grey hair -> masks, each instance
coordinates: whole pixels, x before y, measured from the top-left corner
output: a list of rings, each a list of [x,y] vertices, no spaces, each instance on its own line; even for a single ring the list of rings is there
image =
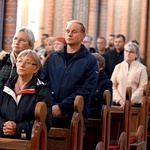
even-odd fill
[[[139,47],[136,43],[130,42],[128,43],[123,47],[127,48],[126,47],[130,48],[133,52],[137,53],[138,56],[137,59],[141,58],[140,57],[140,51]]]
[[[93,39],[92,36],[91,36],[88,34],[86,34],[86,38],[87,37],[90,39],[91,43]]]
[[[98,67],[99,68],[104,68],[105,64],[105,60],[103,56],[98,53],[92,53],[92,55],[94,55],[97,61]]]
[[[30,45],[32,50],[33,50],[35,41],[35,38],[33,32],[27,27],[22,27],[21,30],[20,28],[18,32],[23,31],[27,34],[28,38],[29,45]]]
[[[38,69],[39,70],[42,66],[39,56],[36,54],[36,52],[30,49],[27,49],[19,53],[18,58],[17,56],[17,60],[21,57],[28,55],[32,57],[35,61],[36,66]]]

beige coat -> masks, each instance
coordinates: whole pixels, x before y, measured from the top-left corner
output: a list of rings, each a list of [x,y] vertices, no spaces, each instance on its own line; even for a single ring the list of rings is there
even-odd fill
[[[113,102],[114,100],[117,104],[119,100],[121,100],[125,101],[125,99],[126,87],[131,86],[132,88],[132,94],[133,92],[131,99],[132,103],[141,103],[142,101],[142,97],[144,86],[145,85],[148,83],[148,79],[146,67],[139,62],[138,61],[134,61],[130,64],[130,68],[129,65],[126,61],[124,61],[117,65],[116,66],[113,72],[111,79],[113,83]]]

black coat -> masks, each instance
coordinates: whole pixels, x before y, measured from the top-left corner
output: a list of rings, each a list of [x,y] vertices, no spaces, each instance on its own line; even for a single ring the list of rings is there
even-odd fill
[[[51,101],[52,97],[51,96],[51,92],[49,88],[45,84],[35,77],[32,78],[30,82],[26,87],[24,91],[23,89],[21,92],[21,97],[18,104],[16,102],[16,97],[14,91],[14,86],[16,82],[17,78],[18,77],[15,77],[5,86],[2,94],[2,98],[0,101],[0,135],[1,137],[18,138],[20,139],[21,138],[21,134],[23,131],[26,135],[26,139],[30,139],[31,137],[31,132],[34,121],[35,120],[34,113],[36,103],[40,101],[44,101],[46,104],[48,109],[47,114],[46,122],[47,126],[47,130],[49,131],[51,124],[51,118],[52,114],[51,109]],[[2,129],[3,125],[6,121],[14,121],[16,124],[16,134],[13,136],[5,136],[3,133]]]
[[[104,55],[105,61],[105,68],[104,69],[109,78],[111,78],[111,76],[116,65],[120,63],[124,60],[124,50],[123,50],[119,53],[118,54],[116,50],[114,50],[109,52]]]
[[[100,70],[99,75],[98,81],[93,94],[92,97],[90,105],[90,109],[89,118],[100,118],[102,106],[103,104],[103,94],[105,90],[109,90],[111,94],[111,101],[112,99],[112,82],[108,77],[104,71],[105,70]]]

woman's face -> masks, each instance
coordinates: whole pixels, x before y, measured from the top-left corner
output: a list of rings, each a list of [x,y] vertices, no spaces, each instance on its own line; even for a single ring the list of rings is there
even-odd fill
[[[45,49],[47,53],[51,53],[54,49],[54,48],[53,44],[48,41],[46,41],[45,44]]]
[[[129,47],[125,47],[124,53],[124,57],[127,62],[130,63],[133,61],[135,61],[135,60],[138,56],[136,52],[135,52],[131,49]]]
[[[29,42],[27,34],[23,31],[20,31],[18,32],[14,35],[11,47],[12,47],[13,51],[15,56],[17,57],[20,52],[26,49],[30,49],[31,47],[29,44]]]
[[[33,56],[27,55],[23,56],[22,55],[19,59],[18,57],[16,65],[17,67],[17,72],[19,76],[30,77],[32,77],[38,70],[37,65],[35,61],[32,57]]]
[[[62,42],[56,41],[54,43],[54,50],[57,51],[61,50],[63,48],[64,44]]]

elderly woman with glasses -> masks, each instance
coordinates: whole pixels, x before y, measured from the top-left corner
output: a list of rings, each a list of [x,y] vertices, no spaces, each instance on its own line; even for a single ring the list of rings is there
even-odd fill
[[[48,88],[46,84],[36,77],[36,74],[41,67],[41,63],[40,60],[35,52],[29,49],[30,50],[25,50],[18,54],[16,66],[17,68],[17,73],[18,75],[10,79],[8,83],[5,85],[2,93],[2,97],[0,100],[0,136],[2,137],[15,138],[21,138],[30,139],[31,137],[31,132],[34,121],[35,120],[34,115],[34,111],[36,103],[40,101],[44,101],[46,104],[48,109],[46,121],[47,127],[47,131],[49,131],[51,124],[51,118],[52,114],[51,109],[51,92],[49,88]]]
[[[33,49],[34,47],[35,39],[33,33],[29,28],[25,27],[21,28],[15,33],[15,34],[12,40],[12,43],[11,48],[12,46],[12,51],[8,54],[7,54],[0,58],[0,98],[4,86],[10,78],[15,76],[16,74],[16,59],[19,53],[24,50],[27,49]]]
[[[144,85],[147,85],[148,81],[148,79],[146,67],[139,62],[140,52],[139,46],[137,44],[130,42],[131,43],[127,43],[124,48],[124,61],[117,65],[116,66],[113,72],[111,79],[113,83],[113,99],[114,105],[119,105],[123,107],[124,107],[126,98],[126,89],[129,85],[132,89],[132,95],[131,100],[132,106],[139,107],[140,107],[142,102],[142,98],[144,87]]]

